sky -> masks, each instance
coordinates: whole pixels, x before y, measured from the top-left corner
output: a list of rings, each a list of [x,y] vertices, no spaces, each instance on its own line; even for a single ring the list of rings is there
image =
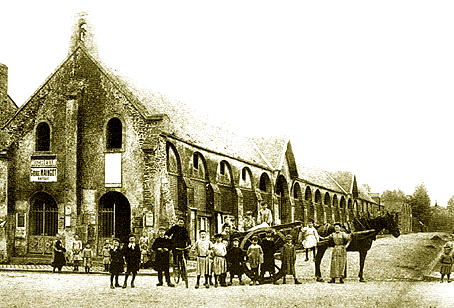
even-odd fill
[[[411,195],[417,185],[424,183],[432,202],[444,206],[454,193],[453,103],[454,99],[454,2],[450,1],[219,1],[80,1],[69,2],[45,1],[10,1],[2,6],[0,22],[0,62],[9,67],[8,93],[18,106],[22,105],[67,56],[73,14],[88,11],[93,12],[100,59],[119,72],[164,95],[192,106],[198,110],[230,125],[233,130],[250,137],[289,135],[297,162],[322,168],[328,171],[350,171],[356,175],[359,184],[368,184],[374,192],[399,189]]]

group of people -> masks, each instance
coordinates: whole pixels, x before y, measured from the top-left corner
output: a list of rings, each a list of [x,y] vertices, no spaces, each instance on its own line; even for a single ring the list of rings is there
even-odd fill
[[[334,242],[334,246],[331,263],[331,278],[329,282],[334,283],[336,279],[343,283],[347,255],[346,250],[351,241],[351,237],[341,230],[341,224],[334,224],[335,232],[324,239],[319,236],[312,220],[300,232],[298,238],[294,239],[290,234],[286,235],[284,246],[276,246],[276,231],[272,229],[261,239],[255,235],[250,238],[251,244],[244,250],[240,248],[240,238],[235,236],[228,223],[224,223],[222,232],[213,236],[213,241],[207,238],[207,230],[200,230],[198,240],[192,245],[184,220],[180,218],[175,225],[168,229],[160,227],[151,248],[154,253],[153,267],[158,273],[158,286],[163,286],[164,278],[168,287],[175,287],[170,278],[170,256],[172,251],[173,259],[173,264],[177,264],[177,258],[183,254],[187,259],[189,250],[196,258],[196,272],[197,280],[194,288],[199,288],[201,284],[201,278],[204,278],[204,288],[232,285],[234,278],[238,278],[240,285],[244,285],[243,277],[245,268],[249,268],[249,274],[251,278],[250,285],[256,285],[266,280],[278,285],[276,276],[274,255],[280,247],[282,270],[284,274],[282,282],[285,285],[288,274],[294,277],[294,284],[300,284],[296,276],[295,266],[296,256],[295,242],[301,243],[306,253],[305,261],[309,261],[309,251],[312,250],[314,262],[317,245],[321,239],[325,240],[330,239]],[[149,240],[144,235],[137,244],[136,235],[130,235],[127,243],[121,244],[118,238],[112,239],[112,244],[107,241],[103,247],[102,254],[105,272],[110,272],[110,288],[121,287],[126,289],[129,276],[132,276],[130,286],[134,288],[134,283],[137,273],[147,260]],[[76,234],[72,247],[72,255],[74,267],[74,271],[78,271],[82,261],[86,273],[90,273],[93,253],[88,243],[83,247],[82,243]],[[60,271],[65,262],[65,250],[59,236],[53,246],[54,254],[53,269]],[[260,217],[257,221],[271,222],[272,215],[263,208],[259,212]],[[118,278],[125,271],[124,283],[120,286]],[[245,226],[254,227],[248,214],[244,222],[251,224]],[[270,278],[264,279],[267,272]],[[226,281],[228,272],[230,281]]]

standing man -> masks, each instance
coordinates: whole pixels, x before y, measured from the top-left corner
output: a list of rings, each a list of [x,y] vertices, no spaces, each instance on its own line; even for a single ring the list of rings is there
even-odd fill
[[[125,274],[125,278],[124,283],[122,288],[127,288],[127,281],[130,274],[132,275],[131,288],[134,288],[134,281],[138,271],[139,271],[140,265],[141,256],[141,252],[140,248],[138,244],[136,244],[136,237],[132,233],[129,237],[129,242],[124,248],[124,257],[127,268]]]
[[[171,239],[172,245],[172,249],[174,265],[178,264],[177,263],[177,250],[174,248],[185,248],[191,245],[191,242],[188,231],[184,225],[185,224],[184,220],[181,216],[177,222],[177,224],[171,227],[165,234],[167,236]],[[184,253],[186,260],[187,258],[187,250],[185,250]]]
[[[267,207],[267,203],[264,201],[262,201],[260,205],[260,208],[258,212],[257,219],[257,224],[259,225],[265,222],[270,226],[271,226],[273,221],[272,217],[272,213],[270,209]]]
[[[174,287],[175,285],[171,283],[169,270],[169,261],[171,246],[171,240],[164,236],[165,232],[165,227],[160,227],[158,231],[158,236],[154,242],[152,246],[152,250],[156,252],[155,263],[155,268],[158,273],[158,282],[157,286],[163,286],[163,272],[165,277],[166,282],[169,287]]]

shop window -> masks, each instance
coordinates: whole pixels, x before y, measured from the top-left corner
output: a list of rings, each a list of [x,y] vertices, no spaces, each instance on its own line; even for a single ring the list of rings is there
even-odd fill
[[[107,126],[106,139],[106,147],[109,149],[117,149],[122,147],[122,125],[121,121],[117,118],[113,118],[108,122]]]

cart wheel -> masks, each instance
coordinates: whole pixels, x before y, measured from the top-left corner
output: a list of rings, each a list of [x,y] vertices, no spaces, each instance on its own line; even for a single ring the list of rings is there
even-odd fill
[[[242,249],[246,252],[251,243],[251,238],[255,235],[259,237],[259,246],[262,239],[266,237],[266,232],[274,232],[275,248],[275,269],[274,280],[279,280],[284,276],[284,272],[282,268],[280,254],[278,253],[280,249],[284,245],[285,241],[285,237],[283,233],[270,227],[264,227],[250,232],[245,236],[241,242],[240,247]],[[248,262],[246,262],[243,269],[245,274],[251,279],[253,278],[252,272],[250,266]],[[266,273],[266,276],[259,279],[261,283],[273,283],[273,278]]]

